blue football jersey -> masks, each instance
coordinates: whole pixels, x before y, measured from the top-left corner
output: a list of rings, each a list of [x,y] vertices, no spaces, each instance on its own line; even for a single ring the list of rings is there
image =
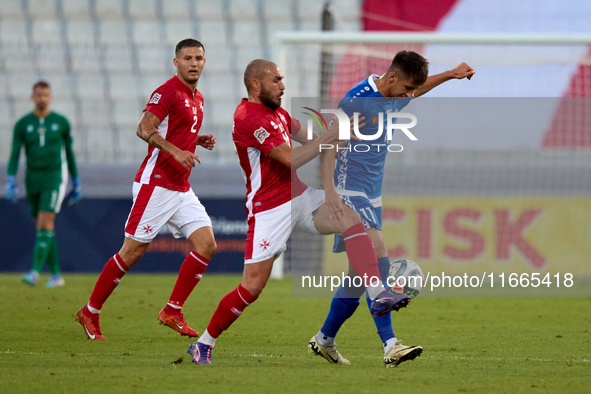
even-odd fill
[[[375,80],[380,77],[374,74],[365,79],[350,90],[340,102],[339,107],[350,117],[356,112],[365,117],[365,126],[359,130],[362,135],[376,135],[379,125],[379,112],[383,113],[383,133],[379,140],[367,140],[363,141],[349,140],[345,149],[339,145],[338,158],[334,175],[334,179],[337,189],[342,189],[364,193],[370,199],[381,196],[384,167],[390,143],[387,139],[386,127],[387,121],[387,112],[401,111],[410,102],[410,98],[384,98],[375,85]]]

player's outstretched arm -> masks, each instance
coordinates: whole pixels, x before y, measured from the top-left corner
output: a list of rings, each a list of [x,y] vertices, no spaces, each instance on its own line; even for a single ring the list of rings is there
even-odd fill
[[[199,156],[191,152],[178,149],[177,147],[164,139],[158,130],[158,127],[161,122],[157,116],[145,110],[136,131],[137,136],[161,151],[169,154],[187,170],[195,166],[195,161],[201,164]]]
[[[283,143],[273,148],[269,155],[271,158],[279,161],[286,166],[293,170],[297,169],[310,161],[320,154],[320,146],[323,144],[330,144],[338,139],[338,120],[333,123],[329,130],[316,139],[307,142],[306,144],[293,149],[286,143]],[[305,135],[301,132],[306,130],[303,129],[298,132],[298,134]]]
[[[439,85],[452,79],[460,79],[467,78],[469,81],[475,72],[467,63],[462,63],[453,69],[439,74],[433,75],[428,77],[426,82],[422,85],[417,88],[414,93],[414,97],[418,97],[426,93],[434,88]]]

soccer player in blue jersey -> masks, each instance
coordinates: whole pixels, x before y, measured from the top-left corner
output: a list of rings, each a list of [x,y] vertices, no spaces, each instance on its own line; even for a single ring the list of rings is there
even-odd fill
[[[339,221],[344,203],[358,212],[374,246],[379,265],[380,276],[386,283],[390,264],[382,231],[382,204],[381,189],[389,143],[384,132],[382,141],[371,141],[371,149],[366,152],[366,148],[355,150],[353,146],[366,142],[353,139],[346,141],[346,146],[324,152],[327,159],[322,161],[322,175],[326,196],[326,203],[332,218]],[[397,53],[386,73],[382,76],[372,75],[352,88],[340,102],[339,107],[349,116],[358,111],[367,120],[383,112],[384,130],[386,129],[386,113],[400,111],[414,98],[422,95],[444,82],[453,79],[471,78],[475,71],[464,62],[452,70],[428,77],[428,62],[419,54],[409,51],[402,51]],[[337,350],[334,339],[341,326],[355,311],[366,288],[353,286],[354,282],[345,280],[332,299],[330,310],[322,328],[308,343],[309,352],[323,357],[333,364],[351,364]],[[391,368],[402,362],[416,358],[424,349],[419,346],[403,346],[395,336],[392,325],[391,312],[381,316],[374,316],[374,320],[385,351],[384,365]],[[379,122],[366,122],[366,126],[359,132],[364,135],[374,135],[378,132]],[[336,235],[333,252],[344,251],[342,238]],[[349,267],[349,275],[352,279],[358,274]],[[335,154],[337,161],[335,169]]]

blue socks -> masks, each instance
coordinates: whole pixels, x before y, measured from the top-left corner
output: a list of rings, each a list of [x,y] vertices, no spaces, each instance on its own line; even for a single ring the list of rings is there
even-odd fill
[[[382,316],[373,317],[376,326],[378,331],[377,332],[381,339],[382,343],[386,343],[390,339],[394,338],[395,336],[392,325],[391,311]],[[378,267],[382,280],[384,284],[384,287],[388,287],[386,282],[389,274],[390,262],[388,257],[384,257],[379,259],[378,260]],[[366,297],[368,308],[371,304],[371,300]]]
[[[331,304],[330,310],[322,328],[321,333],[330,338],[334,338],[345,321],[352,316],[360,303],[359,299],[365,290],[363,287],[357,287],[349,286],[345,287],[341,286],[334,295]],[[376,325],[381,341],[384,343],[395,336],[392,326],[391,312],[389,312],[381,317],[374,317],[374,321]],[[390,263],[388,256],[378,259],[378,268],[385,287],[389,271]],[[369,307],[371,304],[371,300],[367,296],[366,298]]]
[[[345,321],[353,315],[360,303],[359,298],[364,291],[364,287],[357,287],[349,286],[345,287],[341,286],[334,295],[332,300],[330,310],[321,331],[326,337],[335,337],[337,333]],[[353,282],[352,280],[344,282],[348,284]]]

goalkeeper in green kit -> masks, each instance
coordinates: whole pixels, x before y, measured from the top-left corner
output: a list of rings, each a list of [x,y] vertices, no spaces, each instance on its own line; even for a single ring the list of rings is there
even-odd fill
[[[12,150],[7,170],[6,187],[8,203],[16,203],[23,188],[15,182],[21,148],[24,144],[26,157],[26,196],[30,211],[36,222],[36,237],[33,255],[33,264],[30,272],[22,276],[22,281],[27,284],[33,286],[38,282],[40,272],[47,261],[52,276],[46,284],[47,287],[64,286],[64,281],[59,268],[57,243],[54,234],[54,221],[65,195],[69,172],[72,178],[73,189],[68,196],[70,205],[79,201],[81,197],[81,187],[79,181],[68,120],[63,116],[50,110],[51,90],[48,82],[40,81],[34,85],[31,98],[35,105],[34,111],[21,118],[14,127]]]

